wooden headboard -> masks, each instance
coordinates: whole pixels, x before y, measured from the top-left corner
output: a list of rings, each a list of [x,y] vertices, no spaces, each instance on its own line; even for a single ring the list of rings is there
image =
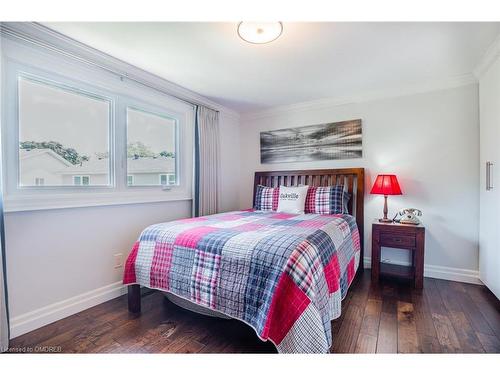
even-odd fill
[[[359,270],[363,270],[364,246],[364,168],[348,168],[344,169],[329,169],[307,170],[269,171],[255,172],[253,198],[253,204],[255,207],[255,194],[257,185],[262,185],[272,187],[276,187],[281,185],[288,186],[308,185],[313,186],[328,186],[340,184],[344,185],[346,190],[351,194],[351,198],[348,204],[349,213],[355,217],[359,231],[361,249]]]

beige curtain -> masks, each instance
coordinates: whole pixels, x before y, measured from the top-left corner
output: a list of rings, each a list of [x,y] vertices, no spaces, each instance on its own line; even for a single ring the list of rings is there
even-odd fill
[[[201,106],[197,107],[197,144],[198,148],[197,157],[197,164],[198,164],[196,180],[197,186],[196,190],[197,192],[195,200],[195,215],[198,216],[210,215],[218,212],[218,198],[220,171],[220,145],[219,122],[219,113],[211,109]]]

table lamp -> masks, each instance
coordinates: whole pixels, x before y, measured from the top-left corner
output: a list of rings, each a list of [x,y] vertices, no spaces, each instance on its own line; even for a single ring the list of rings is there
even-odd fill
[[[378,222],[389,223],[393,221],[387,218],[388,209],[387,204],[387,195],[403,195],[399,185],[396,175],[382,174],[378,175],[372,188],[369,194],[377,194],[384,195],[384,208],[383,210],[384,216],[381,220],[380,218]]]

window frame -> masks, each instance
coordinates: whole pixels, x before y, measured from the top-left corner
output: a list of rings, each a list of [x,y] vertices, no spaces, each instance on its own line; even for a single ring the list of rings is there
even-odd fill
[[[168,180],[168,176],[171,174],[165,173],[161,173],[163,174],[159,174],[159,185],[164,186],[169,186]],[[162,177],[165,176],[166,183],[164,185],[162,182]]]
[[[133,186],[135,185],[133,185],[134,179],[135,181],[134,175],[131,175],[127,174],[127,185],[128,187]],[[133,183],[129,184],[128,179],[131,178],[132,182]]]
[[[21,179],[20,156],[18,151],[16,160],[17,168],[17,189],[58,189],[63,188],[65,189],[78,187],[83,189],[94,188],[113,188],[115,185],[114,177],[115,173],[114,168],[115,167],[114,158],[115,151],[113,145],[115,124],[114,117],[115,105],[111,93],[107,93],[103,92],[99,94],[88,90],[88,87],[81,89],[75,86],[80,84],[71,80],[71,79],[66,82],[59,82],[55,80],[45,78],[32,73],[31,74],[24,71],[18,71],[16,79],[16,118],[17,137],[16,141],[19,149],[21,127],[20,124],[20,82],[23,79],[36,83],[87,97],[108,102],[108,123],[107,130],[109,159],[108,166],[108,183],[101,185],[53,185],[33,186],[25,186],[21,185]]]
[[[156,116],[175,121],[175,130],[174,134],[175,140],[175,151],[176,155],[175,160],[175,174],[178,176],[180,172],[180,159],[178,155],[179,147],[180,143],[179,126],[179,120],[169,115],[168,111],[163,110],[163,114],[161,109],[153,105],[145,103],[142,103],[138,100],[129,98],[126,102],[122,103],[125,107],[125,116],[126,122],[125,126],[126,134],[126,145],[128,145],[128,112],[127,112],[129,108],[133,110]],[[128,188],[141,187],[159,187],[166,186],[161,184],[161,177],[160,180],[160,184],[143,184],[137,185],[127,186]],[[128,173],[128,159],[125,154],[126,164],[125,168]],[[179,186],[179,179],[176,179],[176,184],[169,186]]]
[[[72,175],[73,186],[92,186],[90,183],[91,180],[90,175]],[[75,184],[75,178],[78,178],[76,177],[80,178],[80,184]],[[84,184],[83,181],[83,179],[86,177],[88,180],[88,184]],[[97,184],[96,186],[98,186]]]
[[[195,107],[182,101],[133,81],[120,77],[105,70],[76,60],[48,49],[11,39],[2,36],[1,62],[2,68],[1,86],[2,106],[2,166],[5,174],[3,180],[5,212],[25,211],[64,208],[175,201],[189,201],[193,200],[194,130]],[[111,144],[110,154],[113,169],[110,176],[113,182],[111,186],[71,186],[17,187],[19,162],[18,124],[17,91],[17,72],[24,72],[51,81],[60,82],[85,91],[109,97],[113,100],[113,107],[110,112],[113,116],[112,134],[108,137]],[[179,165],[179,184],[168,189],[158,185],[127,188],[126,157],[126,128],[124,108],[130,101],[148,104],[161,109],[160,113],[167,113],[179,121],[179,141],[177,158]]]
[[[167,180],[168,186],[172,186],[176,184],[177,182],[177,178],[175,174],[167,174]],[[171,184],[170,181],[169,182],[171,176],[174,176],[175,180],[174,184]]]

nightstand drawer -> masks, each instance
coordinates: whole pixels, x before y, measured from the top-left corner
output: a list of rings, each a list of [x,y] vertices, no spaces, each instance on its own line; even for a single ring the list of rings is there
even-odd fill
[[[380,233],[380,246],[395,247],[401,246],[410,247],[416,247],[416,240],[415,236],[407,235],[398,235],[386,233]]]

